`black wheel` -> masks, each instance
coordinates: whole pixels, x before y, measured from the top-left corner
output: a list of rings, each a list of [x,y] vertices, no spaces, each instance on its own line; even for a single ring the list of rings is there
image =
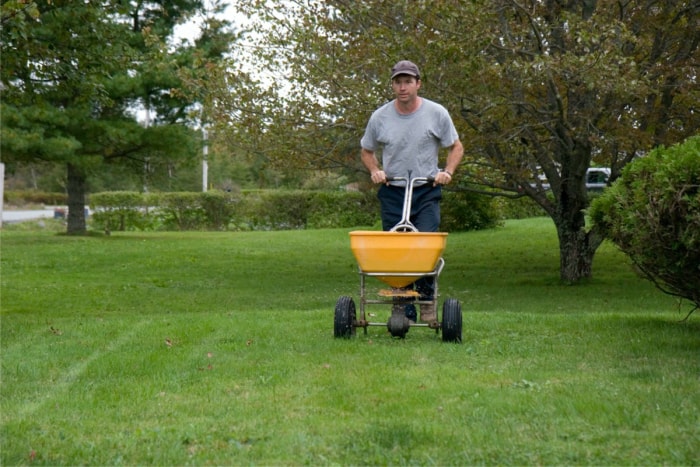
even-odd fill
[[[392,337],[397,337],[403,339],[407,333],[410,327],[410,322],[406,316],[402,314],[392,313],[392,314],[387,323],[387,327],[389,332],[391,333]]]
[[[334,328],[334,337],[339,338],[349,338],[355,334],[355,330],[354,323],[356,319],[356,311],[355,304],[352,298],[348,296],[343,296],[338,299],[335,307]]]
[[[462,339],[462,315],[461,306],[458,300],[454,299],[448,299],[443,303],[442,322],[442,340],[445,342],[452,342],[461,343]]]

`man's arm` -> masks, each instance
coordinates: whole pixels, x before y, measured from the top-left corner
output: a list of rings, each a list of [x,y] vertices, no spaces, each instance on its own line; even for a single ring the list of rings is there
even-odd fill
[[[386,183],[386,175],[384,171],[379,168],[379,164],[376,156],[374,151],[372,151],[362,148],[361,153],[361,160],[370,173],[372,182],[377,184],[382,183]]]
[[[435,184],[440,184],[445,185],[451,182],[454,175],[462,159],[464,150],[463,146],[460,140],[458,138],[453,145],[448,148],[448,154],[445,169],[437,174],[435,178]]]
[[[455,173],[461,161],[463,156],[464,150],[463,146],[459,138],[448,150],[448,154],[446,162],[445,170],[450,172],[451,174]]]

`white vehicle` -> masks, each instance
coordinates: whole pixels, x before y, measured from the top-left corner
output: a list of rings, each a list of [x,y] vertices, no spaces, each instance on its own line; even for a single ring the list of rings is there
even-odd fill
[[[587,169],[585,183],[587,191],[592,192],[602,192],[607,186],[612,171],[608,168],[593,167]],[[533,184],[532,186],[536,188],[540,185],[545,190],[550,190],[551,187],[543,173],[538,174],[539,184]]]
[[[589,192],[600,192],[608,186],[608,181],[612,171],[608,168],[588,168],[586,175],[586,187]]]

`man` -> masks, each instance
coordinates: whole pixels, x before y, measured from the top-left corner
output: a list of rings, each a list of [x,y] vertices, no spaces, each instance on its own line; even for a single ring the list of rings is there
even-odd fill
[[[410,220],[419,231],[430,232],[438,231],[440,222],[441,186],[450,183],[463,155],[463,148],[452,120],[444,106],[417,95],[421,85],[419,68],[411,61],[403,60],[395,64],[391,71],[391,85],[396,98],[374,111],[370,118],[361,141],[361,160],[370,173],[372,182],[382,185],[378,191],[383,229],[388,231],[401,220],[405,188],[401,182],[387,182],[387,177],[434,178],[434,183],[414,187]],[[425,277],[416,281],[416,288],[423,300],[434,300],[434,277]],[[421,322],[436,322],[436,311],[432,305],[421,305]],[[448,153],[444,170],[438,168],[438,156],[440,148],[447,148]],[[415,321],[415,310],[406,309],[407,317]],[[381,151],[381,167],[376,154]]]

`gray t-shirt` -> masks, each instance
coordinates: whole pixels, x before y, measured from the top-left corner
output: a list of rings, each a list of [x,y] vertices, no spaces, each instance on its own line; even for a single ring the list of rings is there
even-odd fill
[[[438,152],[440,147],[450,147],[458,140],[458,133],[446,109],[441,105],[427,99],[423,98],[420,107],[413,114],[403,115],[396,110],[393,100],[377,109],[370,118],[361,141],[362,148],[376,152],[381,150],[382,167],[388,177],[408,177],[408,172],[411,171],[411,178],[420,177],[434,177],[438,171]]]

